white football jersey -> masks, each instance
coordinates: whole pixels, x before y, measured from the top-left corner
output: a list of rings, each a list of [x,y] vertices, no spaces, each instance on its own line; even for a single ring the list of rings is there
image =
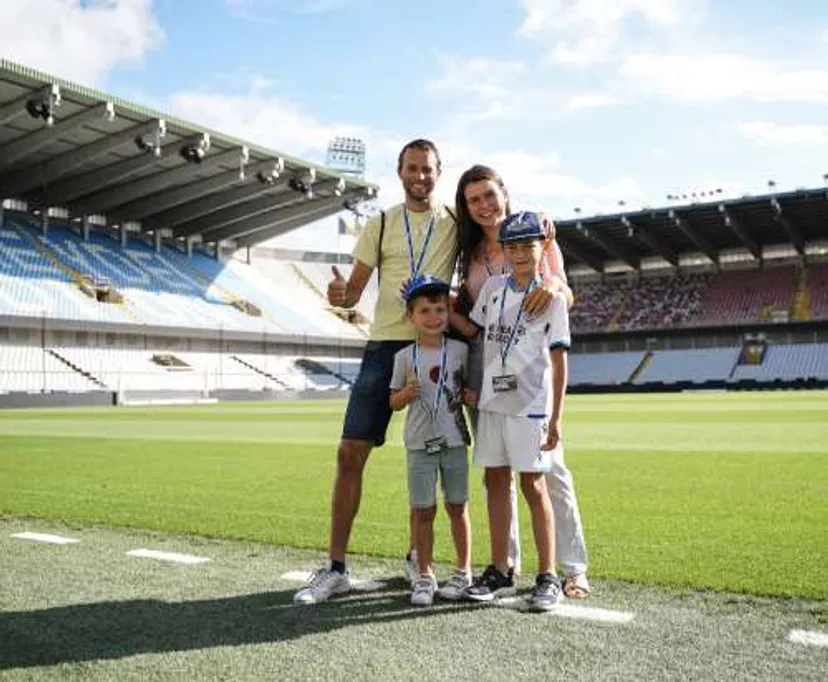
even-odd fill
[[[480,327],[484,342],[484,373],[482,389],[478,402],[478,409],[515,416],[546,417],[551,416],[552,380],[552,368],[548,350],[559,347],[568,349],[571,343],[566,302],[562,294],[556,295],[542,314],[529,320],[521,311],[525,292],[514,290],[508,275],[491,276],[484,284],[469,318]],[[516,389],[498,392],[492,388],[495,377],[512,376],[516,378]],[[502,355],[511,336],[513,340],[504,363]]]

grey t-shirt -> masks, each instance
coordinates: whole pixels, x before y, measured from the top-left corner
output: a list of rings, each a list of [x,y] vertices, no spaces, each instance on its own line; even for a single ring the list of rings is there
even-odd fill
[[[458,447],[470,444],[470,438],[463,410],[463,388],[465,384],[468,350],[466,344],[456,340],[446,339],[446,375],[444,387],[434,421],[431,418],[440,371],[440,349],[420,348],[418,352],[418,374],[421,386],[420,397],[408,406],[404,434],[404,440],[407,450],[425,449],[425,440],[444,435],[449,447]],[[395,355],[393,372],[390,388],[397,391],[405,386],[407,373],[414,371],[414,343],[402,349]]]

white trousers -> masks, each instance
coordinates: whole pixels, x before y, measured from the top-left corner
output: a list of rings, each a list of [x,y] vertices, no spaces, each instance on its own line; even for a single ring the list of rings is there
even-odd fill
[[[573,478],[562,458],[554,458],[553,469],[545,476],[555,521],[555,536],[556,562],[566,576],[587,572],[588,560],[582,524],[574,489]],[[511,518],[509,548],[509,559],[516,572],[521,573],[521,558],[518,511],[518,488],[513,474],[511,489]]]

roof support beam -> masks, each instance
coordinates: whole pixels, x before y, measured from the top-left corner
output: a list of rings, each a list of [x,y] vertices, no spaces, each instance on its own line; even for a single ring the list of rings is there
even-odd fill
[[[585,264],[596,272],[602,273],[604,269],[604,263],[599,259],[591,255],[579,247],[572,241],[567,238],[558,230],[556,237],[556,241],[560,244],[562,250],[579,261]]]
[[[261,214],[233,226],[225,227],[204,236],[204,241],[220,241],[224,239],[233,239],[237,241],[241,238],[250,236],[281,224],[292,218],[308,217],[319,212],[324,216],[337,212],[341,208],[342,202],[341,196],[318,200],[302,200],[298,203],[286,208],[278,209]],[[316,218],[307,218],[311,220]]]
[[[775,196],[770,199],[776,222],[781,224],[791,242],[800,256],[805,256],[805,241],[801,231],[791,220],[789,217],[784,214],[781,206]]]
[[[37,130],[8,144],[0,150],[0,167],[4,168],[10,166],[26,155],[55,141],[69,132],[76,129],[97,118],[104,118],[111,121],[115,116],[114,105],[110,102],[101,102],[91,107],[83,110],[48,127]]]
[[[674,267],[678,267],[679,261],[677,252],[669,246],[660,238],[642,226],[634,223],[625,216],[621,216],[621,223],[628,229],[628,233],[635,236],[639,239],[651,249],[657,253]]]
[[[756,260],[762,260],[762,252],[760,247],[756,241],[752,238],[747,230],[738,219],[729,212],[724,204],[719,204],[719,210],[723,217],[725,225],[729,228],[748,250]]]
[[[177,224],[175,228],[175,236],[187,236],[200,233],[204,234],[269,211],[276,207],[284,205],[293,201],[298,198],[297,194],[287,187],[286,182],[274,193],[217,210],[201,217]],[[259,185],[264,190],[273,189]]]
[[[142,197],[159,191],[172,185],[176,185],[191,179],[200,171],[210,169],[235,161],[239,168],[236,174],[238,178],[248,158],[248,151],[246,147],[238,147],[212,156],[208,156],[199,164],[185,163],[176,167],[129,183],[121,187],[104,190],[92,196],[86,197],[70,208],[77,214],[102,213]]]
[[[243,189],[248,190],[254,186],[260,193],[270,188],[257,182],[249,182],[249,175],[272,166],[272,162],[258,162],[247,169],[245,180],[240,179],[238,170],[228,171],[178,187],[146,196],[118,207],[109,213],[111,217],[123,220],[142,220],[147,216],[160,216],[172,210],[183,210],[188,203],[204,195],[220,191],[229,186],[245,184]],[[168,219],[153,218],[152,223],[160,227],[170,227],[176,223]]]
[[[243,217],[235,221],[209,227],[201,232],[205,241],[219,241],[225,239],[234,239],[274,223],[280,215],[291,215],[295,213],[304,211],[314,201],[305,199],[291,191],[290,193],[281,197],[266,210],[262,210],[251,216]]]
[[[640,270],[640,260],[638,256],[626,249],[616,244],[606,237],[598,233],[598,230],[591,230],[579,221],[575,225],[582,233],[600,246],[609,254],[622,261],[634,270]]]
[[[159,118],[149,123],[141,123],[114,134],[106,136],[96,141],[69,151],[47,160],[27,167],[18,171],[8,173],[0,178],[0,188],[4,196],[20,196],[27,192],[49,184],[86,163],[102,156],[134,140],[137,136],[148,133],[153,134],[158,130],[163,129],[164,121]]]
[[[322,201],[310,202],[305,202],[296,208],[305,208],[304,212],[293,215],[287,215],[291,209],[284,212],[270,224],[235,239],[238,247],[253,246],[266,240],[286,233],[293,229],[337,213],[342,207],[344,196],[328,198]],[[353,193],[350,198],[356,197],[358,193]]]
[[[265,197],[233,206],[178,226],[175,231],[177,236],[186,236],[192,234],[207,234],[228,226],[243,223],[254,217],[293,203],[302,196],[293,189],[287,189]],[[318,196],[321,192],[332,191],[337,192],[339,197],[344,189],[344,180],[325,180],[314,186],[314,193]],[[231,232],[236,233],[237,229],[228,228]]]
[[[668,213],[668,215],[683,234],[701,251],[715,264],[718,266],[719,262],[719,256],[716,250],[708,241],[689,226],[685,220],[678,215],[672,208]]]
[[[59,182],[51,186],[45,187],[40,197],[42,204],[55,205],[63,205],[108,186],[119,183],[139,171],[158,162],[158,158],[151,154],[142,153],[138,155]],[[169,143],[162,148],[162,153],[172,146],[176,143]],[[90,211],[85,214],[94,213]]]
[[[173,226],[254,197],[278,186],[270,186],[250,179],[249,174],[273,165],[269,161],[250,166],[247,179],[240,182],[234,172],[223,173],[203,181],[196,182],[167,192],[134,202],[131,212],[142,219],[149,216],[144,222],[146,226]]]

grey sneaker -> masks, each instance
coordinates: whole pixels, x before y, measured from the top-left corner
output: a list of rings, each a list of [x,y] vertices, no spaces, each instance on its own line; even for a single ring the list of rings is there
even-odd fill
[[[405,557],[403,569],[405,577],[413,589],[417,581],[420,577],[420,573],[419,571],[416,550],[412,550],[409,557]]]
[[[423,574],[415,582],[411,598],[411,604],[419,606],[430,606],[433,602],[434,596],[437,589],[437,582],[433,575]]]
[[[516,592],[513,574],[511,570],[506,574],[501,573],[494,565],[489,565],[480,577],[476,579],[472,585],[466,589],[464,594],[467,599],[486,602],[492,601],[496,598],[502,597],[513,596]]]
[[[347,593],[351,590],[350,577],[347,571],[343,574],[332,570],[328,567],[323,567],[311,574],[305,586],[295,593],[293,600],[295,604],[314,604],[327,601],[333,595]]]
[[[471,578],[469,574],[461,571],[455,571],[449,579],[438,589],[437,593],[440,598],[451,601],[455,601],[463,598],[465,592],[471,585]]]
[[[536,584],[534,589],[528,600],[531,609],[537,611],[548,611],[561,601],[562,595],[560,583],[557,577],[549,573],[538,574],[536,580]]]

